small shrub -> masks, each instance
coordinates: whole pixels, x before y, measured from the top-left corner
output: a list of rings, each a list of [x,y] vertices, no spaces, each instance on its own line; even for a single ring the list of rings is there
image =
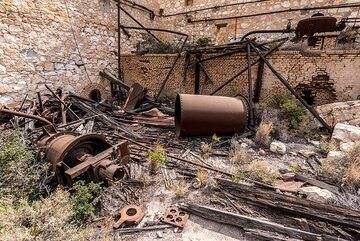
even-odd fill
[[[155,54],[167,54],[176,53],[180,50],[178,46],[172,43],[164,42],[160,42],[155,39],[151,37],[149,37],[142,41],[137,43],[136,48],[137,52],[145,52]]]
[[[149,150],[145,152],[145,155],[148,157],[149,161],[149,167],[150,171],[152,174],[156,174],[161,164],[164,165],[166,165],[169,161],[170,159],[166,156],[165,151],[165,150],[161,145],[157,145],[155,151]]]
[[[208,46],[209,45],[211,41],[210,38],[205,37],[201,37],[196,41],[196,45],[200,47]]]
[[[347,158],[351,164],[349,168],[347,170],[345,176],[345,181],[347,185],[351,187],[356,188],[360,187],[360,141],[356,142],[349,152],[347,154]]]
[[[219,142],[221,139],[221,137],[218,137],[215,133],[212,137],[212,141],[215,142]]]
[[[0,142],[0,194],[7,195],[14,195],[18,198],[32,199],[41,194],[47,188],[43,185],[40,185],[42,179],[46,174],[50,165],[49,163],[42,163],[35,161],[32,153],[28,150],[21,132],[17,130],[1,131]]]
[[[58,241],[67,240],[85,240],[84,236],[84,232],[71,222],[74,213],[73,206],[71,205],[69,193],[63,190],[58,189],[48,197],[42,200],[29,204],[26,200],[22,199],[15,202],[21,204],[14,207],[15,200],[9,199],[0,199],[0,240],[50,240]]]
[[[92,202],[96,197],[100,195],[102,191],[102,186],[101,188],[100,184],[91,182],[92,183],[87,184],[83,181],[79,181],[73,185],[73,191],[71,198],[71,203],[73,204],[74,210],[74,220],[78,222],[79,223],[81,223],[86,220],[95,217],[95,206]]]
[[[273,184],[275,181],[279,176],[279,172],[277,171],[272,170],[269,164],[265,161],[260,160],[256,160],[247,166],[246,171],[246,175],[248,178],[268,184]]]
[[[348,186],[356,188],[360,187],[360,163],[353,163],[347,170],[345,176],[345,182]]]
[[[338,159],[332,158],[327,158],[322,160],[322,164],[320,168],[319,169],[319,174],[320,174],[325,177],[332,179],[340,183],[342,182],[344,175],[346,171],[349,166],[349,161],[345,158]]]
[[[360,141],[356,141],[350,150],[347,154],[347,156],[350,162],[355,163],[360,163]]]
[[[213,153],[213,149],[211,145],[203,142],[201,145],[201,151],[205,154],[209,154]]]
[[[280,118],[283,120],[287,121],[289,129],[296,129],[298,126],[304,119],[306,115],[305,109],[303,105],[297,100],[293,97],[288,95],[275,95],[272,100],[271,103],[272,107],[280,110]]]
[[[270,133],[272,132],[273,128],[273,123],[271,122],[264,122],[262,121],[259,126],[256,132],[255,138],[255,142],[262,145],[267,146],[269,145],[270,137]]]

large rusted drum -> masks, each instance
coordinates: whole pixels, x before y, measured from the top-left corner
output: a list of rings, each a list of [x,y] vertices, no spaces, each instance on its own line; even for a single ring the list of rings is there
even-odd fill
[[[238,98],[219,96],[195,95],[183,94],[179,94],[176,99],[175,108],[175,123],[177,136],[203,136],[216,134],[220,135],[238,133],[243,133],[247,125],[248,119],[248,107],[246,101],[241,97]]]

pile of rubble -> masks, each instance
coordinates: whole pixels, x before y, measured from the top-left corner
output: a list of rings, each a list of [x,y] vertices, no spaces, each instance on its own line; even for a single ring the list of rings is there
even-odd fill
[[[316,175],[316,171],[322,164],[322,158],[340,160],[360,141],[360,128],[352,125],[337,123],[333,131],[332,140],[340,143],[340,151],[330,151],[325,157],[321,152],[318,142],[309,140],[306,144],[284,143],[275,140],[267,148],[256,143],[250,139],[254,134],[248,120],[251,110],[246,100],[239,98],[205,96],[179,95],[173,109],[147,95],[147,90],[138,84],[129,86],[109,74],[105,74],[113,83],[113,91],[123,99],[123,103],[100,101],[96,93],[89,99],[70,93],[62,93],[61,89],[54,91],[48,85],[49,94],[38,93],[37,101],[28,100],[27,95],[19,107],[10,109],[5,107],[0,108],[2,128],[22,128],[29,133],[29,138],[39,153],[38,157],[49,161],[57,183],[69,187],[79,180],[100,182],[109,187],[100,200],[103,218],[112,218],[113,236],[137,235],[138,240],[149,238],[160,238],[177,239],[197,235],[196,225],[206,220],[242,229],[240,233],[228,233],[218,238],[223,240],[242,237],[257,240],[350,240],[360,239],[360,210],[330,203],[341,196],[345,189]],[[246,161],[267,159],[266,173],[275,168],[280,172],[269,182],[245,175],[245,170],[235,170],[233,149],[234,145],[247,152]],[[105,220],[99,219],[95,227],[101,229]],[[349,123],[358,118],[356,111],[352,118],[345,118]],[[262,161],[256,161],[255,171],[259,171]],[[212,138],[199,136],[210,136],[214,133],[224,135],[220,138],[214,134]],[[331,120],[330,125],[339,121]],[[203,221],[195,220],[200,216]],[[352,102],[348,105],[358,106]]]

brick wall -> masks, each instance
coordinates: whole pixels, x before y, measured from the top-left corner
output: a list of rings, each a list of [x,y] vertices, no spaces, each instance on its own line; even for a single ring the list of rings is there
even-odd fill
[[[305,56],[297,51],[280,51],[273,54],[269,59],[270,62],[278,72],[282,74],[299,93],[309,99],[313,98],[313,103],[316,105],[328,103],[336,101],[342,101],[360,98],[360,83],[357,75],[352,72],[360,67],[360,51],[329,50],[309,56]],[[170,68],[172,62],[176,57],[173,55],[145,55],[141,56],[125,55],[122,63],[125,70],[125,80],[130,84],[134,82],[138,82],[150,89],[152,94],[156,93]],[[247,66],[246,55],[242,54],[235,55],[209,61],[204,63],[214,82],[206,81],[204,74],[202,74],[200,90],[202,94],[209,94],[223,83],[242,69]],[[173,97],[177,92],[188,93],[194,93],[194,68],[189,68],[188,79],[184,83],[184,59],[181,59],[177,65],[175,70],[165,88],[163,95]],[[266,66],[263,77],[263,86],[261,94],[261,101],[266,101],[270,100],[274,93],[286,93],[286,89]],[[226,95],[233,96],[239,93],[246,96],[247,92],[247,75],[245,72],[233,82],[217,93],[220,95]],[[257,77],[257,65],[252,68],[253,83]],[[257,56],[251,56],[255,60]],[[310,89],[311,93],[307,93]]]

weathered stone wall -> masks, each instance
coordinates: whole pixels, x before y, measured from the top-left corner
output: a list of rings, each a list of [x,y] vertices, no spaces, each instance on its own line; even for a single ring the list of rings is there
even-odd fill
[[[298,92],[302,95],[310,90],[310,99],[313,98],[314,105],[326,104],[336,101],[354,100],[360,98],[360,83],[356,74],[354,74],[354,70],[360,68],[360,51],[353,51],[334,50],[330,51],[326,51],[310,56],[305,56],[297,51],[279,51],[272,55],[269,60],[276,70],[283,75]],[[152,93],[156,93],[170,68],[172,62],[176,57],[173,55],[145,55],[141,56],[127,55],[123,57],[123,67],[125,70],[125,81],[131,83],[136,81],[149,88]],[[242,69],[247,66],[246,55],[239,54],[205,62],[204,64],[213,79],[213,83],[206,81],[204,74],[202,74],[200,90],[202,94],[209,94],[227,80],[236,74]],[[177,65],[174,72],[164,90],[164,95],[171,96],[178,92],[187,93],[194,93],[194,68],[190,68],[186,82],[184,82],[184,58]],[[263,77],[263,87],[261,93],[261,101],[268,101],[276,93],[286,92],[286,89],[266,66]],[[233,96],[239,93],[246,96],[247,92],[247,74],[245,73],[216,94]],[[257,76],[258,65],[252,67],[252,75],[254,84]]]
[[[272,29],[284,29],[287,25],[288,21],[291,20],[292,26],[296,27],[297,22],[302,19],[310,17],[319,11],[326,15],[337,17],[338,19],[348,17],[358,17],[358,8],[348,8],[321,10],[297,11],[250,17],[242,17],[235,19],[208,21],[192,23],[188,23],[188,18],[193,21],[206,19],[248,15],[289,9],[309,7],[318,7],[343,4],[356,2],[358,1],[340,0],[318,0],[314,1],[308,0],[273,0],[251,3],[255,0],[246,0],[242,1],[230,0],[192,0],[190,5],[186,6],[186,1],[171,0],[160,1],[160,8],[164,9],[164,16],[160,20],[164,28],[174,28],[185,33],[189,34],[194,42],[201,37],[206,37],[211,39],[213,43],[218,44],[241,38],[245,33],[255,30]],[[249,3],[244,4],[225,6],[234,3],[245,3]],[[206,10],[200,10],[208,7],[216,7]],[[195,12],[185,13],[194,10],[199,10]]]
[[[3,104],[21,100],[27,92],[32,99],[37,91],[45,92],[45,83],[54,89],[61,87],[65,90],[86,95],[91,88],[98,88],[104,91],[108,86],[105,80],[100,80],[99,71],[107,67],[117,73],[117,7],[114,0],[89,0],[85,1],[73,0],[60,1],[44,0],[40,1],[26,0],[0,1],[0,103]],[[142,11],[128,6],[123,7],[146,25],[150,25],[150,17]],[[130,40],[133,44],[129,44],[129,39],[122,34],[122,51],[128,52],[133,49],[138,37],[135,33]],[[135,26],[133,21],[121,13],[121,20],[124,25]],[[158,6],[155,0],[150,5],[144,0],[141,2],[154,9]]]

